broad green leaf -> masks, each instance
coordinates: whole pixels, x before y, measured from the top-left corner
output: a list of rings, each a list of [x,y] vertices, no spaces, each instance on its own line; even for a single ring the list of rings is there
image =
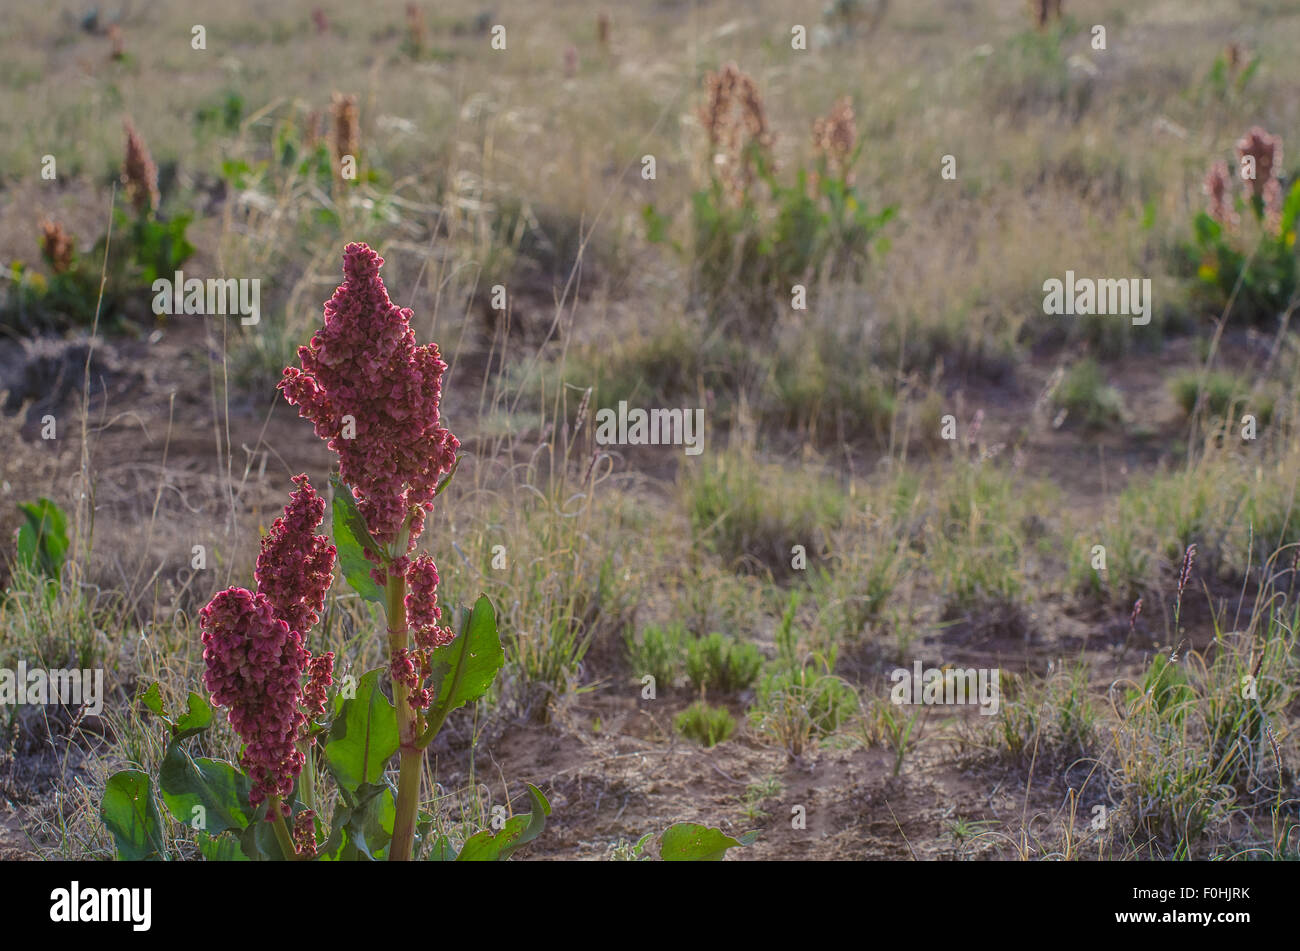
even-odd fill
[[[339,714],[333,721],[329,740],[324,749],[327,762],[337,781],[349,791],[355,791],[365,783],[377,783],[382,776],[387,761],[398,749],[400,740],[394,707],[379,687],[379,679],[386,669],[378,668],[365,674],[357,685],[355,697],[344,701]]]
[[[439,726],[450,712],[483,696],[504,663],[504,653],[499,640],[493,606],[486,595],[480,595],[466,619],[461,632],[451,643],[435,649],[431,655],[431,666],[434,680],[439,683],[438,692],[427,719],[433,727]]]
[[[288,860],[292,857],[285,855],[276,836],[273,824],[265,820],[268,803],[264,802],[253,816],[248,826],[238,833],[238,838],[241,852],[250,860],[265,861],[265,860],[278,861]]]
[[[365,784],[358,789],[355,805],[338,805],[334,813],[331,834],[319,851],[319,860],[328,861],[380,860],[386,857],[386,849],[391,839],[396,816],[395,795],[388,784]]]
[[[728,836],[719,830],[695,823],[676,823],[664,832],[661,843],[660,856],[664,861],[721,861],[729,848],[750,845],[757,839],[757,832],[746,833],[738,839]]]
[[[244,829],[250,824],[254,811],[249,802],[251,783],[243,773],[227,762],[205,758],[193,759],[176,741],[169,746],[159,772],[159,786],[164,802],[177,821],[215,836],[229,829]]]
[[[365,558],[366,549],[377,555],[382,555],[382,551],[371,535],[356,505],[352,490],[335,475],[331,475],[331,484],[334,489],[332,511],[332,530],[340,567],[350,586],[365,600],[384,603],[385,592],[372,578],[370,573],[377,563]]]
[[[208,701],[200,695],[194,692],[190,692],[187,701],[188,711],[177,718],[175,725],[175,739],[182,739],[204,731],[210,726],[214,715],[213,709]]]
[[[153,798],[149,775],[139,770],[123,770],[113,775],[107,782],[101,805],[101,817],[114,837],[119,859],[137,861],[154,855],[165,856],[161,815]]]
[[[533,806],[531,813],[512,817],[507,821],[502,829],[495,833],[488,830],[481,831],[468,839],[457,857],[456,861],[505,861],[516,850],[539,836],[545,828],[545,821],[551,810],[548,801],[536,787],[529,783],[528,790]]]

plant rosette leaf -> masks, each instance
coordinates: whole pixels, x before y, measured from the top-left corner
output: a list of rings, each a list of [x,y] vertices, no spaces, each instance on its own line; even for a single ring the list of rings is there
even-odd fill
[[[113,775],[107,782],[101,804],[101,817],[114,838],[119,859],[137,861],[156,855],[166,858],[161,815],[153,798],[150,777],[141,770],[123,770]]]
[[[165,805],[177,821],[214,837],[228,830],[243,830],[252,822],[255,811],[249,803],[251,784],[247,776],[228,762],[204,758],[194,759],[176,741],[169,746],[159,772],[159,786]]]
[[[467,839],[455,861],[505,861],[516,850],[535,839],[544,831],[546,818],[552,811],[549,803],[541,792],[534,786],[528,783],[528,792],[533,805],[530,814],[514,816],[498,831],[483,830]],[[445,853],[434,856],[440,860],[445,857]]]
[[[663,834],[660,849],[660,857],[666,861],[721,861],[728,849],[739,846],[748,846],[757,840],[757,832],[748,832],[737,838],[730,837],[720,830],[695,823],[681,822],[669,827]]]
[[[332,532],[340,568],[350,586],[365,600],[380,603],[385,602],[385,591],[372,579],[371,570],[386,562],[382,548],[375,542],[357,506],[351,489],[335,473],[329,479],[333,489],[332,516]],[[371,560],[366,557],[367,550],[378,560]]]
[[[365,784],[358,788],[355,799],[350,805],[340,804],[334,813],[330,835],[318,852],[319,861],[331,861],[380,860],[386,857],[386,849],[391,839],[396,817],[395,797],[389,784]]]
[[[355,696],[344,701],[331,727],[330,738],[324,749],[327,764],[338,783],[350,792],[356,792],[363,784],[380,782],[388,759],[399,749],[400,741],[395,708],[379,687],[379,679],[386,668],[377,668],[364,674],[357,686]]]

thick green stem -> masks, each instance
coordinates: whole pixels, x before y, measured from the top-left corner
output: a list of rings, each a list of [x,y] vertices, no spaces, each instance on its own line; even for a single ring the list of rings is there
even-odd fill
[[[392,861],[410,861],[413,857],[414,834],[418,808],[423,751],[404,747],[401,751],[396,812],[393,836],[388,858]]]
[[[410,861],[412,857],[420,786],[422,752],[418,745],[416,716],[409,702],[409,689],[406,685],[395,683],[393,688],[399,732],[401,759],[393,836],[389,849],[389,860],[394,861]],[[404,576],[390,574],[387,587],[387,613],[390,656],[409,646],[405,602],[406,585]]]
[[[299,860],[300,858],[283,817],[280,812],[280,802],[279,797],[273,797],[270,801],[268,807],[274,817],[272,823],[276,838],[287,860]]]
[[[300,798],[316,815],[321,814],[316,801],[315,778],[314,743],[308,740],[300,743],[300,748],[304,754],[305,759],[300,778]]]

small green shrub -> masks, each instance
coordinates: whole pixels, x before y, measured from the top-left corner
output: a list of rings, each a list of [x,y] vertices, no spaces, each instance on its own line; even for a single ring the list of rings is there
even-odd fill
[[[680,622],[663,626],[647,626],[641,632],[639,637],[630,630],[625,633],[625,653],[627,662],[634,675],[639,678],[648,674],[654,677],[657,684],[665,686],[671,685],[681,673],[686,662],[688,634]]]
[[[674,727],[680,734],[706,747],[711,747],[727,740],[735,731],[736,721],[729,711],[722,707],[712,706],[702,701],[697,701],[677,715],[674,721]]]
[[[1275,403],[1271,396],[1263,395],[1252,403],[1251,384],[1247,380],[1232,373],[1223,371],[1213,371],[1206,375],[1196,371],[1188,371],[1175,375],[1170,384],[1175,400],[1189,417],[1195,411],[1204,391],[1203,406],[1211,417],[1218,419],[1229,416],[1236,420],[1239,412],[1251,411],[1261,425],[1268,425],[1273,415]]]
[[[858,697],[852,686],[832,673],[833,660],[817,657],[811,662],[792,669],[779,669],[765,675],[759,683],[755,704],[748,715],[756,731],[773,739],[795,756],[801,755],[814,739],[832,734],[859,709]]]
[[[762,655],[755,645],[714,632],[705,637],[693,641],[687,646],[686,669],[688,678],[695,689],[731,693],[745,689],[755,681],[763,663]]]
[[[1053,399],[1057,406],[1066,411],[1067,420],[1077,420],[1088,428],[1101,429],[1121,422],[1123,418],[1123,403],[1118,390],[1106,384],[1105,379],[1097,362],[1090,358],[1086,358],[1073,365],[1065,376]]]

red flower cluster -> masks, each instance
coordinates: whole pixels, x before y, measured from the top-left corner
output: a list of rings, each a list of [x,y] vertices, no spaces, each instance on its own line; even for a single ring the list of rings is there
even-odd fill
[[[317,852],[315,832],[315,812],[310,809],[306,809],[295,815],[292,833],[292,840],[297,853],[305,857],[314,858]]]
[[[421,686],[431,673],[431,651],[450,643],[456,635],[450,628],[439,624],[442,613],[437,601],[436,591],[439,579],[435,563],[428,555],[421,555],[410,564],[406,572],[408,591],[404,599],[408,626],[414,634],[417,647],[413,650],[403,647],[393,654],[390,663],[390,672],[395,682],[405,684],[410,690],[410,704],[420,710],[428,707],[432,700],[432,691]]]
[[[147,146],[129,118],[123,123],[127,138],[125,159],[123,164],[122,179],[126,187],[126,195],[138,214],[156,210],[159,204],[158,171]]]
[[[228,720],[245,743],[242,761],[253,783],[249,801],[255,807],[269,797],[289,795],[306,758],[295,744],[307,734],[310,719],[324,714],[327,687],[332,684],[333,652],[314,659],[304,646],[306,634],[318,620],[332,577],[336,548],[314,532],[324,516],[324,504],[304,474],[292,479],[299,488],[263,540],[255,572],[258,593],[234,586],[217,594],[199,615],[206,668],[204,682],[215,704],[228,708]],[[282,813],[289,815],[288,804],[282,804]]]
[[[1260,126],[1255,126],[1237,142],[1236,149],[1240,168],[1241,160],[1248,156],[1254,158],[1254,178],[1246,180],[1253,196],[1264,197],[1264,191],[1268,183],[1276,178],[1275,173],[1282,163],[1282,141],[1280,137],[1272,135]]]
[[[277,518],[263,540],[255,571],[258,591],[266,596],[275,607],[276,615],[285,621],[291,629],[304,635],[317,623],[332,581],[336,550],[326,537],[313,534],[323,519],[325,504],[310,484],[305,474],[300,474],[291,481],[300,488],[291,495],[282,517]]]
[[[334,682],[332,677],[334,658],[333,651],[314,657],[309,662],[307,668],[307,682],[303,689],[301,705],[308,720],[323,716],[327,701],[327,689]]]
[[[1246,157],[1254,158],[1254,179],[1246,179],[1247,187],[1252,197],[1260,199],[1264,208],[1266,221],[1271,229],[1279,224],[1283,199],[1278,172],[1283,164],[1282,137],[1269,134],[1263,127],[1255,126],[1236,144],[1239,168]]]
[[[283,796],[289,794],[306,758],[294,745],[306,718],[299,708],[301,679],[311,657],[303,646],[301,634],[276,617],[272,603],[264,594],[254,594],[242,588],[231,588],[218,593],[200,613],[205,671],[204,682],[215,704],[229,708],[228,720],[246,744],[241,758],[252,782],[250,802],[255,808],[269,796]],[[290,807],[282,803],[282,810],[287,817]]]
[[[410,532],[406,551],[413,550],[441,476],[453,466],[460,441],[440,424],[441,377],[446,369],[435,343],[417,347],[410,323],[413,311],[393,305],[378,271],[384,260],[366,244],[352,243],[345,248],[343,267],[345,279],[324,307],[324,324],[298,352],[302,368],[287,367],[279,387],[304,418],[312,420],[317,434],[339,455],[341,477],[352,489],[360,512],[377,542],[384,546],[394,541],[409,516]]]
[[[1239,218],[1232,204],[1231,181],[1226,162],[1220,160],[1213,164],[1204,181],[1203,188],[1209,199],[1207,209],[1209,216],[1219,223],[1229,227],[1234,227]]]
[[[416,641],[419,646],[433,648],[450,642],[453,636],[448,629],[438,625],[443,613],[437,602],[437,587],[440,580],[434,560],[427,555],[421,555],[411,564],[406,573],[408,593],[405,597],[408,625],[415,633]]]

